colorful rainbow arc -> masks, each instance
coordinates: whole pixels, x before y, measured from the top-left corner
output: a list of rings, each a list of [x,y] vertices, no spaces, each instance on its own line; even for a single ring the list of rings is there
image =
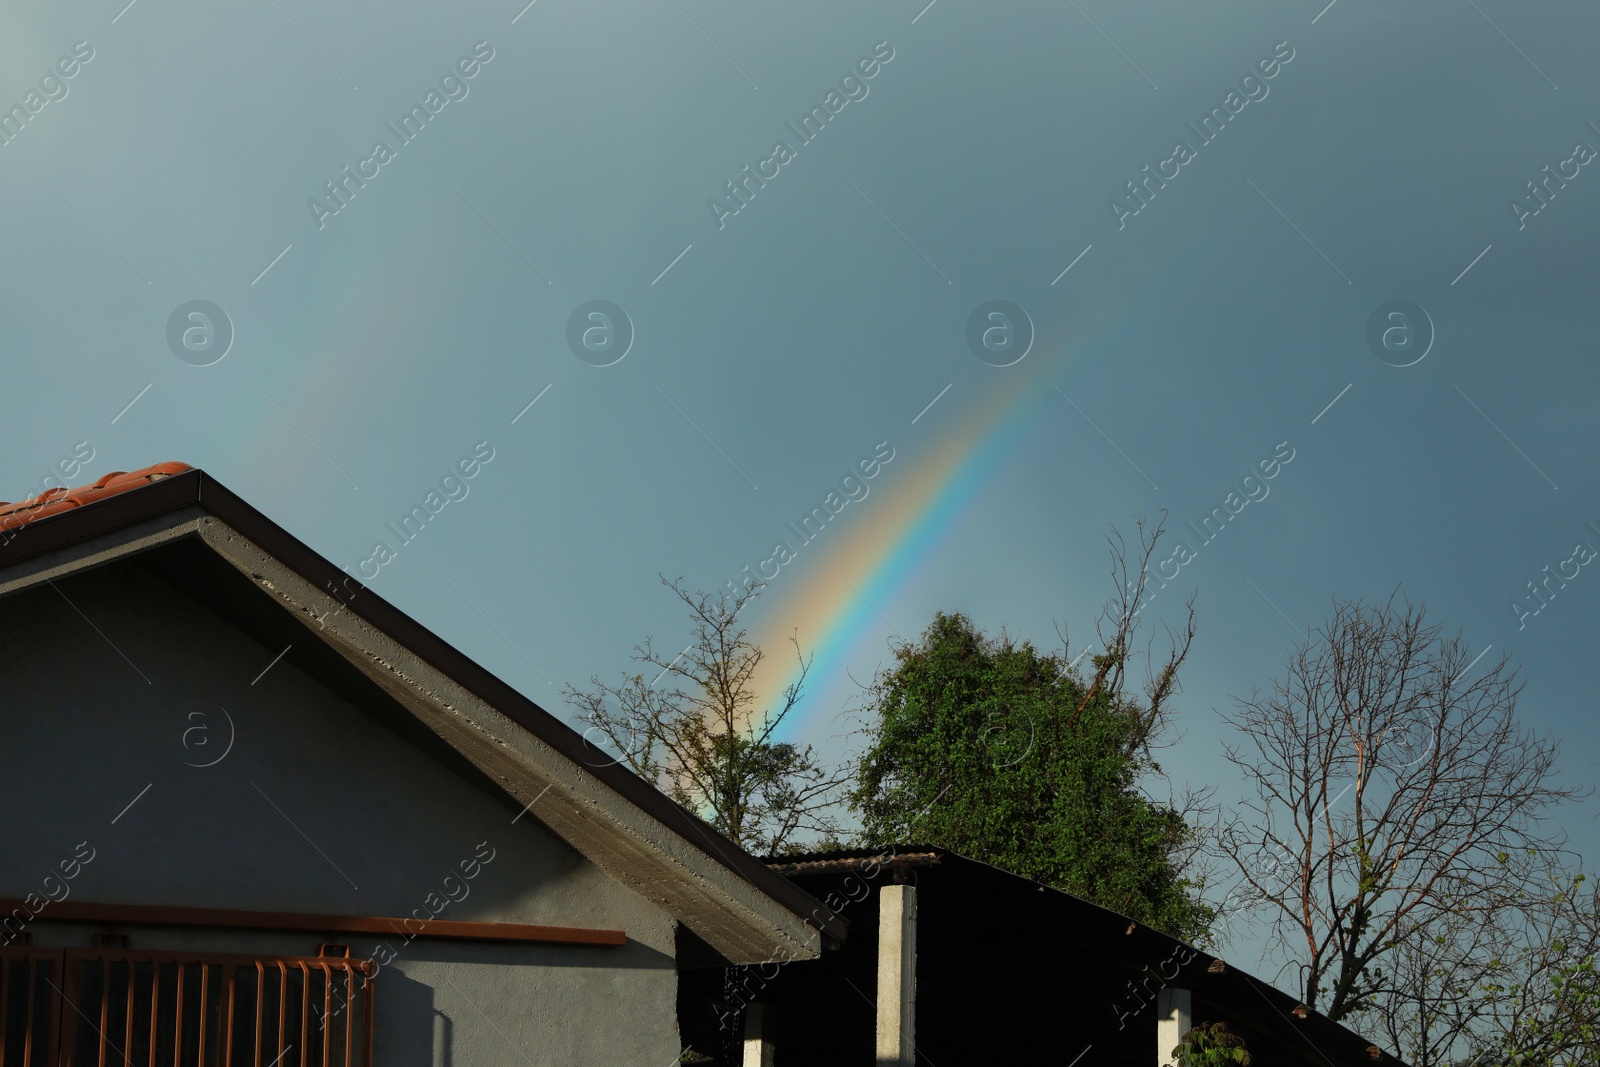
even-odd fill
[[[1036,350],[1031,366],[997,369],[1004,377],[952,432],[938,440],[931,452],[896,442],[898,464],[889,464],[852,525],[825,546],[826,529],[815,548],[800,547],[798,559],[784,569],[757,601],[756,642],[769,655],[756,685],[764,699],[758,706],[771,709],[775,696],[799,678],[797,664],[782,652],[793,635],[814,658],[802,698],[778,734],[790,739],[824,717],[826,700],[865,641],[888,621],[883,615],[918,576],[974,507],[982,491],[1042,417],[1069,409],[1052,385],[1051,373],[1061,373],[1059,359],[1041,358]],[[959,393],[944,399],[958,406]],[[899,635],[915,641],[917,633]]]

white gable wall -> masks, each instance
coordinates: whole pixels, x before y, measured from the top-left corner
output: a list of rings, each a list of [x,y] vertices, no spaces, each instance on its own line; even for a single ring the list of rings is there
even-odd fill
[[[623,929],[629,943],[613,948],[386,939],[397,958],[378,978],[376,1052],[382,1065],[671,1064],[677,1051],[672,918],[607,874],[536,822],[538,808],[512,825],[516,809],[443,765],[296,669],[293,649],[254,685],[250,684],[282,649],[269,649],[159,581],[123,566],[90,572],[0,600],[0,806],[8,832],[0,836],[0,896],[42,893],[42,880],[87,841],[95,856],[69,885],[75,901],[399,917],[421,907],[462,864],[493,849],[462,902],[447,905],[438,918]],[[314,954],[317,935],[125,927],[136,948]],[[48,922],[48,906],[31,928],[35,944],[87,947],[89,928]],[[350,936],[356,954],[385,957],[377,938]]]

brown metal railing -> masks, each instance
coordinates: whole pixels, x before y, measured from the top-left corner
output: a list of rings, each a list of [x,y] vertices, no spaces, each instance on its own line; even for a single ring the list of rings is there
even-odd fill
[[[59,989],[63,980],[63,964],[61,951],[23,948],[7,950],[0,954],[0,1058],[0,1067],[50,1067],[55,1061],[60,1005]]]
[[[372,1067],[374,967],[371,961],[336,957],[279,957],[147,952],[123,949],[27,950],[0,952],[0,1012],[6,1012],[0,1067]]]

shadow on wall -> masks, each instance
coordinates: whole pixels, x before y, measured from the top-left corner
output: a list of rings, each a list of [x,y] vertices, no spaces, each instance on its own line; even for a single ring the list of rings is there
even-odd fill
[[[436,1046],[437,1050],[436,1057],[438,1067],[452,1067],[453,1059],[453,1022],[449,1016],[441,1010],[434,1008],[434,1014],[437,1018],[437,1030],[438,1034]]]
[[[453,1023],[445,1013],[434,1007],[434,991],[432,987],[410,979],[396,970],[389,970],[381,977],[377,1002],[379,1006],[372,1061],[391,1067],[452,1067]]]

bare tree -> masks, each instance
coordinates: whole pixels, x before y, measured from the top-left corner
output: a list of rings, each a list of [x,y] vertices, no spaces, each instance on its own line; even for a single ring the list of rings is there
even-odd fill
[[[1169,739],[1168,701],[1180,691],[1178,675],[1197,633],[1193,593],[1184,604],[1182,629],[1164,626],[1165,650],[1158,661],[1153,634],[1140,651],[1135,642],[1142,615],[1156,595],[1150,589],[1150,564],[1166,531],[1164,511],[1154,523],[1140,516],[1135,519],[1136,544],[1132,544],[1114,527],[1108,538],[1110,576],[1117,593],[1107,601],[1095,622],[1097,652],[1089,658],[1094,673],[1085,681],[1084,694],[1068,724],[1072,725],[1097,694],[1105,694],[1112,705],[1135,724],[1127,757],[1137,763],[1143,775],[1159,779],[1162,773],[1153,751],[1177,743]],[[1212,835],[1192,829],[1213,822],[1217,814],[1213,789],[1208,786],[1169,796],[1168,805],[1179,814],[1186,833],[1167,843],[1170,862],[1201,895],[1216,880],[1215,859],[1210,850]],[[1139,661],[1144,665],[1139,698],[1128,695],[1130,672]],[[1063,658],[1072,663],[1070,641],[1062,629]]]
[[[1149,564],[1164,533],[1165,513],[1153,526],[1143,518],[1135,519],[1138,542],[1130,563],[1130,546],[1120,532],[1113,529],[1109,540],[1110,574],[1118,593],[1105,606],[1095,623],[1096,641],[1101,650],[1090,658],[1094,670],[1068,728],[1098,694],[1107,694],[1113,705],[1131,716],[1140,725],[1134,736],[1143,748],[1164,732],[1166,701],[1178,691],[1178,672],[1188,655],[1196,632],[1193,596],[1185,605],[1186,617],[1182,633],[1167,627],[1168,649],[1160,670],[1154,670],[1153,637],[1141,654],[1133,645],[1142,613],[1154,595],[1149,593]],[[1146,663],[1141,702],[1126,696],[1129,667],[1139,658]],[[1062,630],[1063,656],[1070,655],[1070,643]]]
[[[1448,1064],[1476,1067],[1588,1067],[1600,1061],[1600,974],[1595,971],[1600,942],[1596,892],[1585,875],[1552,871],[1519,905],[1485,917],[1461,910],[1443,918],[1431,931],[1416,930],[1401,939],[1389,959],[1391,993],[1358,1017],[1417,1067]]]
[[[1177,743],[1170,733],[1169,702],[1181,689],[1178,677],[1197,632],[1193,593],[1184,604],[1181,628],[1163,625],[1164,649],[1158,654],[1154,634],[1140,648],[1137,639],[1143,614],[1166,583],[1157,578],[1157,590],[1151,591],[1151,565],[1166,532],[1166,511],[1156,520],[1135,516],[1135,541],[1131,542],[1114,526],[1107,538],[1110,577],[1116,591],[1095,619],[1094,653],[1089,656],[1092,674],[1079,675],[1083,694],[1066,725],[1069,731],[1098,696],[1133,724],[1123,756],[1134,765],[1147,786],[1165,780],[1154,752]],[[1199,898],[1217,879],[1213,832],[1197,829],[1214,823],[1217,813],[1212,787],[1186,788],[1181,795],[1168,794],[1167,804],[1183,829],[1164,842],[1168,862]],[[1064,662],[1076,664],[1089,650],[1074,656],[1067,630],[1058,628]],[[1208,905],[1202,910],[1208,928],[1218,914]],[[1197,943],[1212,940],[1210,932],[1195,935]],[[1142,665],[1142,678],[1135,680]],[[1137,695],[1129,691],[1137,684]]]
[[[1489,976],[1480,982],[1471,1057],[1465,1062],[1473,1067],[1590,1067],[1600,1061],[1600,917],[1600,892],[1585,874],[1556,874],[1549,877],[1545,892],[1530,900],[1522,937],[1493,960]]]
[[[647,637],[631,656],[654,676],[647,681],[644,673],[626,675],[614,686],[592,677],[589,691],[568,685],[563,692],[589,726],[586,738],[596,733],[638,774],[693,812],[707,814],[712,825],[737,845],[757,855],[775,854],[796,843],[797,835],[812,833],[835,839],[840,828],[835,818],[840,791],[850,777],[849,769],[824,767],[810,748],[773,740],[779,727],[798,702],[810,663],[794,645],[800,674],[763,715],[751,682],[764,656],[736,620],[760,588],[711,593],[685,590],[681,578],[662,582],[689,608],[693,638],[686,650],[669,658]]]
[[[1424,609],[1391,597],[1386,603],[1338,602],[1331,620],[1292,655],[1287,675],[1266,697],[1243,701],[1230,719],[1247,742],[1226,755],[1257,795],[1221,829],[1222,852],[1236,863],[1248,904],[1271,913],[1275,944],[1295,970],[1303,1002],[1336,1020],[1375,1013],[1387,1020],[1388,1035],[1416,1067],[1438,1064],[1473,1031],[1479,1010],[1471,1005],[1529,911],[1559,870],[1562,838],[1542,825],[1551,808],[1579,794],[1554,784],[1555,742],[1521,728],[1515,713],[1521,686],[1505,657],[1468,678],[1472,660],[1465,642],[1425,623]]]

